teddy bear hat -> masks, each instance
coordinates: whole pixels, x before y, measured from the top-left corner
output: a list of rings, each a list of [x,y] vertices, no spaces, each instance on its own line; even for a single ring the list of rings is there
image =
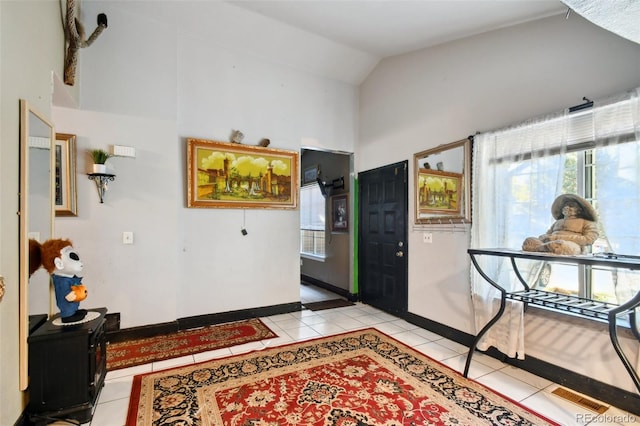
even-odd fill
[[[554,201],[551,208],[552,216],[557,220],[562,219],[564,216],[562,212],[563,207],[567,201],[575,201],[581,208],[583,213],[578,216],[591,221],[597,221],[597,214],[595,210],[591,204],[586,200],[578,195],[574,194],[560,194]]]

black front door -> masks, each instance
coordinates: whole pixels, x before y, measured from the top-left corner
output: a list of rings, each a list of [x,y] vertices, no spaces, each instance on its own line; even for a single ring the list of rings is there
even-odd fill
[[[372,170],[359,173],[359,255],[358,264],[360,297],[362,302],[398,316],[403,317],[408,308],[407,260],[408,251],[407,242],[408,193],[407,172],[408,162],[404,161]]]

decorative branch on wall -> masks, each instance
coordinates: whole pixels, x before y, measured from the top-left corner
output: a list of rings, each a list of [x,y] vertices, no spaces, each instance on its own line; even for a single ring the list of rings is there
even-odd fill
[[[85,32],[83,26],[76,16],[77,14],[76,0],[67,0],[67,6],[65,28],[64,28],[67,45],[67,49],[65,57],[64,82],[72,87],[75,83],[75,75],[77,64],[79,49],[90,46],[107,26],[107,16],[103,13],[99,14],[97,18],[97,27],[88,39],[85,40]]]

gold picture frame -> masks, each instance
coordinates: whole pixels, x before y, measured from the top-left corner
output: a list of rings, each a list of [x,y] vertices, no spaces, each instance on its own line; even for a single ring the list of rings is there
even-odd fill
[[[468,138],[452,143],[443,145],[414,154],[415,184],[415,224],[438,224],[471,223],[470,194],[470,182],[471,142]]]
[[[55,191],[54,196],[56,216],[77,216],[77,200],[76,177],[76,135],[63,133],[56,133],[56,138],[54,147],[55,153]]]
[[[191,208],[253,208],[276,209],[296,209],[298,200],[299,161],[298,163],[298,152],[210,140],[189,138],[187,142],[187,206]]]

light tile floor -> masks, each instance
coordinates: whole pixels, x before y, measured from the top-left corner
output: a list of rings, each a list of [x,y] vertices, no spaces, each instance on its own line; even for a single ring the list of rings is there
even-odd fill
[[[133,376],[139,374],[280,345],[369,327],[374,327],[402,342],[460,372],[464,367],[468,348],[369,306],[357,303],[353,306],[315,312],[307,310],[261,318],[279,337],[271,339],[125,369],[109,372],[90,426],[123,426],[125,422]],[[640,424],[640,417],[612,407],[605,414],[598,417],[592,412],[558,397],[551,393],[558,385],[547,380],[503,363],[493,358],[477,353],[472,360],[469,377],[507,396],[563,425],[627,425]],[[317,301],[336,298],[335,294],[304,285],[300,288],[302,301]]]
[[[301,303],[310,303],[336,299],[344,299],[344,298],[330,291],[313,285],[302,283],[300,287],[300,293]]]

